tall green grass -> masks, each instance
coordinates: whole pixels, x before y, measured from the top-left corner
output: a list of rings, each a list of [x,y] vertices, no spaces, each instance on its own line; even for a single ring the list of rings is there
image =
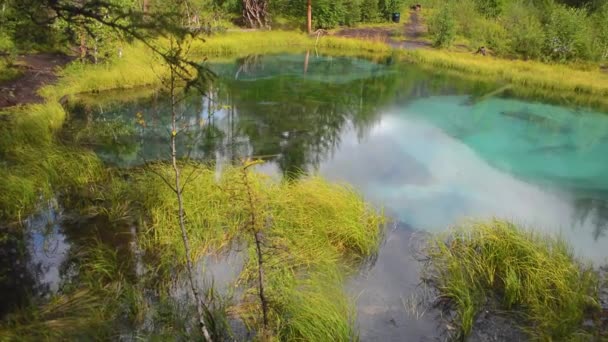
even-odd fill
[[[263,203],[259,212],[266,221],[262,232],[267,246],[265,258],[267,283],[272,312],[272,326],[277,338],[286,341],[353,341],[358,336],[354,328],[355,309],[343,292],[343,280],[345,275],[355,270],[362,260],[376,253],[380,243],[383,217],[361,199],[359,194],[348,186],[331,184],[319,178],[313,177],[294,182],[284,182],[271,187],[268,193],[261,193],[259,198],[267,198],[268,204]],[[250,283],[255,264],[249,262],[244,277]],[[254,254],[250,247],[250,255]]]
[[[0,178],[0,219],[11,220],[27,215],[41,196],[47,197],[51,196],[54,190],[68,187],[78,187],[100,179],[103,169],[101,163],[93,153],[57,144],[55,134],[61,128],[66,114],[61,106],[57,103],[48,103],[10,109],[9,113],[4,114],[3,121],[0,125],[0,155],[3,161],[0,165],[0,173],[4,176]]]
[[[255,245],[250,233],[250,207],[246,198],[248,190],[242,182],[242,168],[228,167],[218,176],[213,168],[197,165],[185,165],[181,175],[190,180],[183,193],[188,232],[194,260],[234,245],[248,246],[248,260],[239,281],[245,290],[244,301],[234,309],[260,336],[275,337],[281,340],[323,340],[348,341],[356,336],[353,307],[343,290],[343,278],[365,259],[376,252],[380,242],[383,217],[372,208],[349,186],[331,184],[317,177],[308,178],[295,182],[277,182],[257,173],[249,173],[249,188],[255,200],[255,215],[258,219],[264,239],[263,247],[265,280],[264,284],[270,305],[270,331],[264,329],[261,319],[261,308],[257,294],[257,267]],[[149,255],[155,256],[153,264],[161,287],[168,277],[184,265],[184,250],[179,237],[175,230],[178,224],[176,215],[177,205],[175,194],[160,179],[160,174],[171,182],[172,175],[168,166],[159,164],[143,170],[135,176],[128,192],[141,211],[142,230],[139,239],[140,246]]]
[[[586,314],[598,309],[598,278],[592,267],[576,259],[565,241],[557,238],[523,230],[508,222],[495,220],[488,222],[474,222],[469,225],[454,229],[430,242],[426,251],[430,261],[425,270],[427,275],[442,297],[449,300],[458,314],[457,320],[464,336],[471,331],[477,314],[489,298],[497,298],[502,308],[522,315],[527,323],[524,328],[534,339],[562,341],[587,334],[581,327]]]
[[[105,314],[104,299],[92,292],[84,289],[75,291],[68,295],[61,295],[53,297],[49,302],[39,307],[31,307],[8,316],[0,326],[0,341],[43,341],[64,340],[68,338],[90,338],[94,336],[101,338],[105,335],[102,330],[107,334],[106,326],[108,318]]]
[[[353,53],[357,54],[372,53],[389,53],[392,49],[382,42],[359,40],[347,38],[330,36],[323,36],[318,40],[305,34],[289,31],[255,31],[253,32],[235,32],[209,37],[204,43],[200,42],[193,46],[192,51],[193,55],[213,57],[223,57],[254,53],[260,54],[265,53],[284,52],[296,49],[299,51],[317,48],[321,50],[333,52],[338,54]]]
[[[551,64],[532,61],[511,60],[489,57],[477,56],[467,53],[432,50],[405,51],[402,55],[403,59],[435,71],[447,71],[464,78],[512,83],[512,88],[515,93],[523,96],[530,95],[542,98],[557,99],[576,104],[591,106],[608,109],[608,74],[595,70],[593,66],[581,67],[576,67],[560,64]]]
[[[74,245],[70,251],[79,259],[75,266],[78,270],[77,281],[71,281],[64,285],[60,292],[51,296],[49,300],[41,302],[35,302],[10,314],[0,322],[0,341],[46,341],[69,340],[109,340],[119,335],[117,328],[119,323],[126,327],[124,320],[135,317],[140,309],[139,292],[127,279],[125,264],[125,260],[119,260],[116,251],[98,241],[93,240],[86,245]]]

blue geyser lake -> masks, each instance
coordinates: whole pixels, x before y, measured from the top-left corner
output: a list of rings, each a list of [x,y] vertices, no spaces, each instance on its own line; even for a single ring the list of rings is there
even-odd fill
[[[219,77],[204,98],[193,93],[180,107],[186,133],[179,142],[181,154],[214,163],[219,173],[223,166],[250,156],[263,156],[266,161],[258,170],[279,177],[297,177],[299,172],[318,173],[334,181],[350,183],[375,205],[380,206],[399,223],[396,231],[390,231],[374,267],[355,279],[347,286],[359,300],[358,313],[363,340],[399,340],[400,336],[423,336],[434,330],[432,322],[406,319],[403,301],[412,291],[418,279],[418,267],[409,256],[409,237],[416,231],[438,232],[471,219],[505,218],[530,228],[561,235],[571,244],[576,254],[599,264],[607,259],[608,198],[608,115],[594,111],[514,98],[507,94],[484,97],[505,85],[468,82],[444,75],[426,72],[413,66],[393,64],[390,58],[378,64],[364,59],[311,55],[254,55],[228,62],[209,63]],[[161,92],[149,92],[144,96],[120,101],[122,94],[104,94],[69,105],[72,115],[63,133],[74,141],[91,148],[110,166],[131,167],[148,160],[168,159],[168,100]],[[62,237],[54,239],[60,244],[66,243]]]

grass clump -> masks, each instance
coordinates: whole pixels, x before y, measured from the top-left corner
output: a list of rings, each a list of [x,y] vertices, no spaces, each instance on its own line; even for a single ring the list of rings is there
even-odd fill
[[[32,300],[30,304],[11,313],[0,322],[0,341],[9,341],[110,340],[119,335],[116,328],[124,324],[126,319],[135,315],[139,307],[136,296],[139,292],[127,279],[125,263],[119,259],[116,251],[96,239],[81,245],[74,245],[69,253],[71,257],[79,260],[73,264],[77,269],[76,279],[68,278],[59,293],[53,295],[47,300]]]
[[[0,218],[7,220],[14,220],[26,215],[33,209],[41,196],[48,198],[55,191],[70,187],[78,187],[99,180],[103,171],[101,163],[93,153],[57,144],[55,133],[61,128],[66,114],[62,107],[57,103],[46,103],[14,108],[0,115],[0,142],[0,175]]]
[[[598,279],[591,266],[577,260],[565,242],[561,239],[525,231],[508,222],[495,220],[488,222],[477,222],[450,231],[448,236],[443,236],[431,241],[426,250],[429,260],[426,269],[427,275],[442,297],[455,307],[462,334],[466,335],[471,331],[476,315],[489,299],[496,298],[504,310],[512,310],[522,316],[528,325],[523,328],[536,340],[567,340],[580,333],[585,333],[581,328],[582,322],[588,312],[598,307],[597,297]]]
[[[10,62],[5,59],[0,57],[0,83],[7,82],[17,78],[23,73]]]
[[[182,178],[189,179],[183,193],[187,225],[193,259],[203,258],[208,254],[236,244],[243,247],[249,257],[238,281],[244,289],[243,301],[233,309],[261,337],[282,340],[317,340],[350,341],[356,336],[353,323],[354,310],[343,289],[344,277],[356,269],[360,262],[376,252],[380,242],[383,217],[363,201],[360,195],[349,187],[329,183],[319,178],[311,177],[291,182],[277,182],[259,173],[246,171],[241,167],[228,167],[219,174],[211,167],[190,164],[182,166]],[[132,180],[132,185],[128,191],[135,197],[131,200],[140,207],[143,217],[138,242],[147,255],[155,255],[155,274],[165,278],[184,267],[184,250],[175,228],[178,224],[176,215],[177,205],[175,195],[168,186],[161,181],[159,175],[171,182],[172,178],[168,165],[158,164],[142,169]],[[262,308],[258,295],[258,264],[251,219],[252,211],[255,217],[255,229],[263,238],[262,251],[265,277],[264,284],[269,306],[269,324],[265,327],[262,321]],[[247,172],[248,183],[243,183],[243,172]],[[254,201],[249,201],[248,193]]]
[[[269,266],[265,270],[270,286],[268,291],[274,318],[271,325],[279,340],[290,341],[351,341],[357,337],[353,322],[355,318],[354,309],[343,293],[343,277],[356,269],[362,260],[376,253],[380,242],[383,217],[365,203],[357,192],[347,186],[331,184],[319,178],[314,177],[295,182],[285,182],[280,184],[268,195],[269,207],[258,210],[263,216],[269,218],[263,231],[266,244],[270,246],[265,249],[265,264]],[[249,263],[248,269],[255,268]]]
[[[47,303],[41,306],[22,310],[6,317],[0,326],[0,341],[42,341],[63,340],[67,338],[81,338],[95,336],[101,336],[100,329],[106,328],[107,312],[102,298],[88,290],[81,289],[68,295],[59,295],[54,297]]]

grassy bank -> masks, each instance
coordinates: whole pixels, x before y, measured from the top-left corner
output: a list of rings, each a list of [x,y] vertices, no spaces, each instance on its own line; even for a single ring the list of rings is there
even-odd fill
[[[373,42],[337,37],[323,37],[318,40],[302,33],[283,31],[253,31],[251,32],[235,32],[212,36],[191,42],[189,49],[189,57],[194,60],[198,59],[202,62],[207,58],[219,59],[224,58],[235,58],[255,54],[264,54],[313,51],[339,56],[357,56],[371,58],[381,56],[386,56],[392,52],[391,48],[382,42]],[[161,60],[140,44],[124,47],[123,58],[97,65],[85,65],[78,63],[71,64],[61,74],[62,78],[56,86],[44,88],[41,93],[48,99],[57,99],[63,96],[94,91],[131,88],[146,85],[159,85],[159,77],[163,75],[165,71],[161,66]],[[168,46],[168,41],[161,39],[154,43],[161,48]]]
[[[569,340],[575,337],[591,336],[582,329],[582,322],[589,314],[598,310],[598,278],[592,268],[575,258],[566,242],[560,239],[523,230],[507,222],[499,221],[473,223],[451,231],[431,242],[426,251],[430,261],[425,271],[432,284],[457,312],[456,320],[464,337],[469,333],[480,310],[491,300],[497,299],[500,306],[497,310],[505,310],[517,317],[522,317],[526,324],[523,328],[536,340]]]
[[[462,77],[478,80],[493,81],[513,84],[512,91],[519,95],[561,100],[567,103],[585,105],[608,109],[608,73],[600,72],[598,65],[576,67],[560,64],[550,64],[533,61],[510,60],[476,55],[469,53],[441,51],[437,50],[404,51],[402,55],[405,60],[417,64],[426,69],[450,72]]]
[[[592,104],[608,106],[608,75],[589,65],[586,69],[560,64],[549,64],[532,61],[509,60],[497,58],[477,56],[467,53],[421,49],[414,51],[400,51],[403,60],[436,71],[454,72],[464,77],[511,83],[516,88],[550,96],[552,92],[559,98],[568,97],[579,99],[586,99]],[[300,33],[288,31],[253,31],[251,32],[233,32],[209,37],[192,43],[190,51],[191,58],[232,58],[245,56],[251,54],[262,54],[314,50],[327,54],[365,57],[369,58],[384,57],[392,53],[393,49],[383,42],[328,36],[324,36],[319,39]],[[62,74],[63,78],[57,86],[44,88],[41,93],[48,99],[57,99],[63,96],[85,92],[130,88],[145,85],[154,85],[159,83],[158,77],[163,72],[159,65],[160,61],[145,48],[139,45],[124,47],[124,58],[97,65],[83,65],[79,63],[72,63]],[[161,47],[166,44],[161,40],[157,42]]]

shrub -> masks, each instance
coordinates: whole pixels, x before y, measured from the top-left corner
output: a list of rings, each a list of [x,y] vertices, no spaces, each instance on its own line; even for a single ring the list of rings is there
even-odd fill
[[[592,40],[588,19],[585,10],[565,7],[566,6],[555,6],[550,15],[548,23],[546,27],[545,44],[545,54],[549,59],[557,61],[568,61],[578,59],[591,58]]]
[[[344,1],[319,0],[315,2],[312,8],[313,12],[313,19],[316,27],[326,29],[332,28],[344,23],[345,19],[346,10],[344,6]]]
[[[401,0],[380,0],[379,6],[382,18],[385,20],[390,20],[392,15],[392,13],[399,12],[401,9],[403,5],[403,1]]]
[[[4,32],[0,31],[0,53],[6,53],[11,52],[14,48],[14,43],[10,35]]]
[[[496,54],[504,54],[507,49],[507,32],[505,28],[494,20],[480,18],[475,21],[470,39],[473,46],[475,48],[482,46],[490,47]]]
[[[377,22],[380,17],[378,0],[362,0],[361,7],[361,22]]]
[[[592,17],[592,21],[595,32],[594,33],[595,40],[593,44],[595,48],[595,53],[599,60],[608,60],[608,1],[596,11]]]
[[[429,25],[429,30],[433,37],[433,44],[437,47],[448,47],[453,43],[456,33],[456,25],[452,8],[450,5],[446,4],[438,11],[436,15],[431,18]]]
[[[476,0],[478,11],[484,15],[489,18],[496,18],[502,13],[504,5],[504,0]]]
[[[463,0],[458,3],[457,11],[453,11],[454,18],[457,23],[457,32],[467,38],[471,38],[473,35],[475,23],[482,17],[477,10],[475,0]]]
[[[349,25],[347,26],[352,26],[360,22],[362,17],[361,10],[361,0],[352,0],[346,2],[345,7],[345,11],[346,15],[345,17],[344,24]]]
[[[533,14],[530,7],[526,7],[519,4],[511,7],[506,15],[505,22],[505,26],[509,28],[510,38],[507,43],[509,52],[527,59],[539,59],[542,55],[543,46],[545,39],[545,34],[540,19]]]

